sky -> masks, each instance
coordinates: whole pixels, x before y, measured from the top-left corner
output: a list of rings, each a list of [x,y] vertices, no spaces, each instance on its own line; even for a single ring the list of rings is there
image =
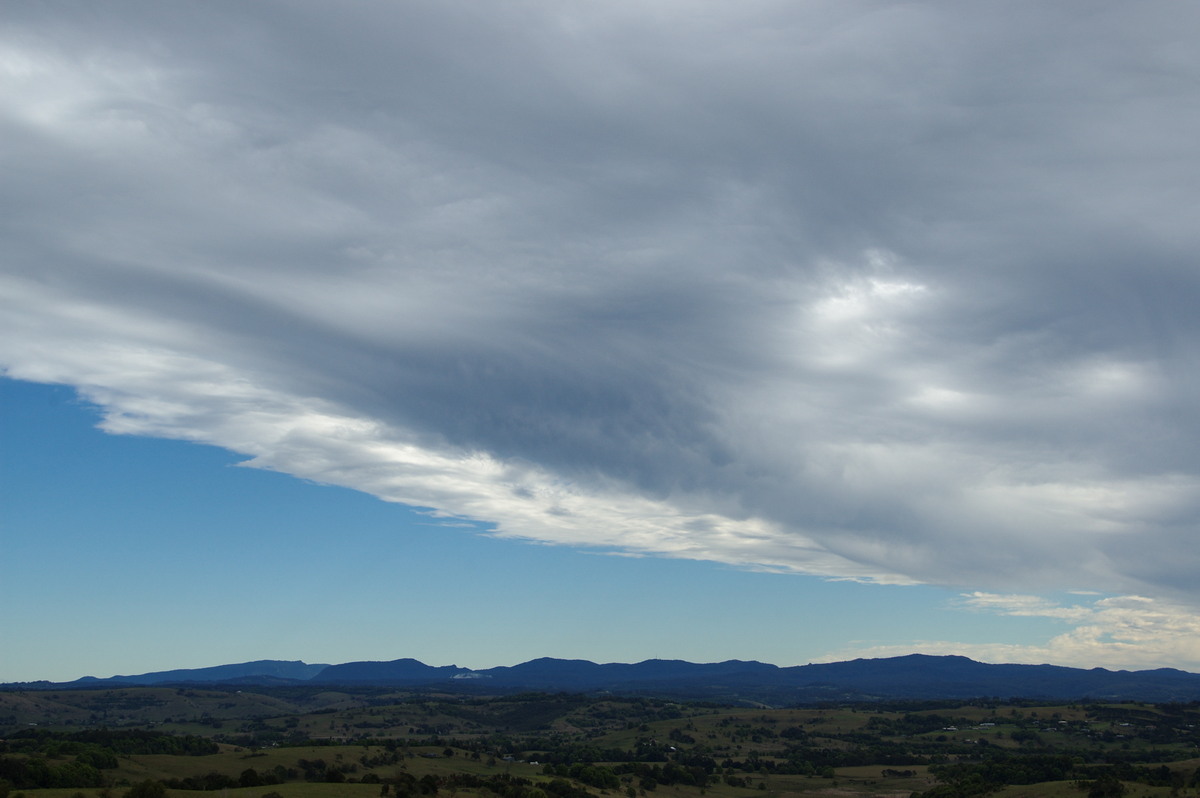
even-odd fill
[[[578,2],[129,2],[9,4],[0,14],[0,474],[0,681],[59,680],[272,658],[325,662],[408,658],[482,668],[551,655],[607,661],[757,659],[782,665],[917,652],[1090,667],[1200,669],[1200,224],[1200,7],[1176,2]]]

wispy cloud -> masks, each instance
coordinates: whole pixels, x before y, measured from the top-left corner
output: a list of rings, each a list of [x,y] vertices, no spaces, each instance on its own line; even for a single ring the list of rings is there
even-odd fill
[[[704,7],[524,4],[457,11],[443,2],[327,9],[318,4],[206,4],[181,11],[132,1],[61,14],[52,3],[11,9],[2,44],[0,363],[11,377],[74,385],[106,409],[108,430],[209,442],[246,454],[250,463],[491,524],[499,535],[825,575],[995,591],[1098,590],[1195,605],[1200,485],[1195,191],[1200,172],[1194,8],[1161,2],[1134,6],[769,4]],[[1139,645],[1133,616],[1096,606],[1100,634],[1083,625],[1058,648]],[[1079,610],[981,597],[973,604],[1082,622]],[[1174,620],[1151,625],[1173,641]]]
[[[1064,606],[1043,597],[1027,595],[1006,595],[980,592],[976,591],[962,596],[962,605],[968,608],[1009,616],[1050,618],[1068,621],[1079,621],[1092,617],[1096,612],[1095,608],[1077,605]]]
[[[853,657],[881,657],[908,654],[918,649],[921,653],[966,655],[985,662],[1035,662],[1088,668],[1100,666],[1116,669],[1141,669],[1165,667],[1193,669],[1200,658],[1200,621],[1193,607],[1180,603],[1137,596],[1120,596],[1101,598],[1089,603],[1065,606],[1041,597],[1028,595],[1007,595],[976,592],[962,596],[961,606],[966,609],[1011,616],[1045,618],[1064,622],[1072,628],[1041,643],[1030,644],[972,643],[930,640],[901,645],[862,645],[830,652],[820,661],[836,661]]]

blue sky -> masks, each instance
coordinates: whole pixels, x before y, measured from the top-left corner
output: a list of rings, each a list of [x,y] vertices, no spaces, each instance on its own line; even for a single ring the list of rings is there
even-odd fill
[[[1200,462],[1197,186],[1200,182],[1199,11],[1181,3],[693,3],[353,4],[216,2],[182,8],[132,0],[96,6],[54,2],[9,8],[0,41],[0,362],[5,400],[3,679],[66,678],[264,658],[339,660],[412,656],[434,664],[499,665],[550,654],[603,660],[755,658],[780,663],[925,651],[997,661],[1200,669]]]
[[[632,662],[653,657],[714,661],[736,658],[797,665],[859,646],[900,645],[945,634],[968,643],[1046,634],[1058,624],[1004,618],[978,629],[979,615],[958,609],[952,591],[827,581],[805,575],[757,573],[708,562],[598,554],[578,549],[497,539],[482,525],[447,524],[412,508],[262,470],[236,467],[241,458],[213,447],[141,437],[108,435],[96,429],[99,413],[69,388],[1,379],[5,545],[9,564],[4,581],[6,681],[80,678],[270,658],[326,662],[414,657],[433,664],[491,667],[544,655]]]

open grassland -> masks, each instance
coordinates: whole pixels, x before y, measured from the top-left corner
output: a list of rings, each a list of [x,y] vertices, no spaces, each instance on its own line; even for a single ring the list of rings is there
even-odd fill
[[[121,798],[133,785],[149,782],[167,786],[167,795],[304,798],[326,796],[387,796],[399,798],[778,798],[885,796],[903,798],[931,791],[929,798],[965,798],[985,794],[1011,798],[1086,798],[1093,780],[1107,774],[1125,788],[1124,796],[1200,797],[1200,705],[998,703],[994,701],[770,709],[691,704],[655,699],[533,694],[503,697],[430,696],[379,690],[213,690],[182,687],[0,693],[0,727],[9,793],[35,798]]]

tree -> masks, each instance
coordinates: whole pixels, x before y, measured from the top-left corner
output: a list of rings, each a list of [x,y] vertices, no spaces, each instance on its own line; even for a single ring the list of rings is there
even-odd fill
[[[1088,793],[1088,798],[1122,798],[1126,791],[1125,785],[1111,774],[1105,774],[1096,779],[1093,783]]]
[[[133,785],[124,795],[124,798],[166,798],[167,791],[163,783],[155,780],[146,780]]]

